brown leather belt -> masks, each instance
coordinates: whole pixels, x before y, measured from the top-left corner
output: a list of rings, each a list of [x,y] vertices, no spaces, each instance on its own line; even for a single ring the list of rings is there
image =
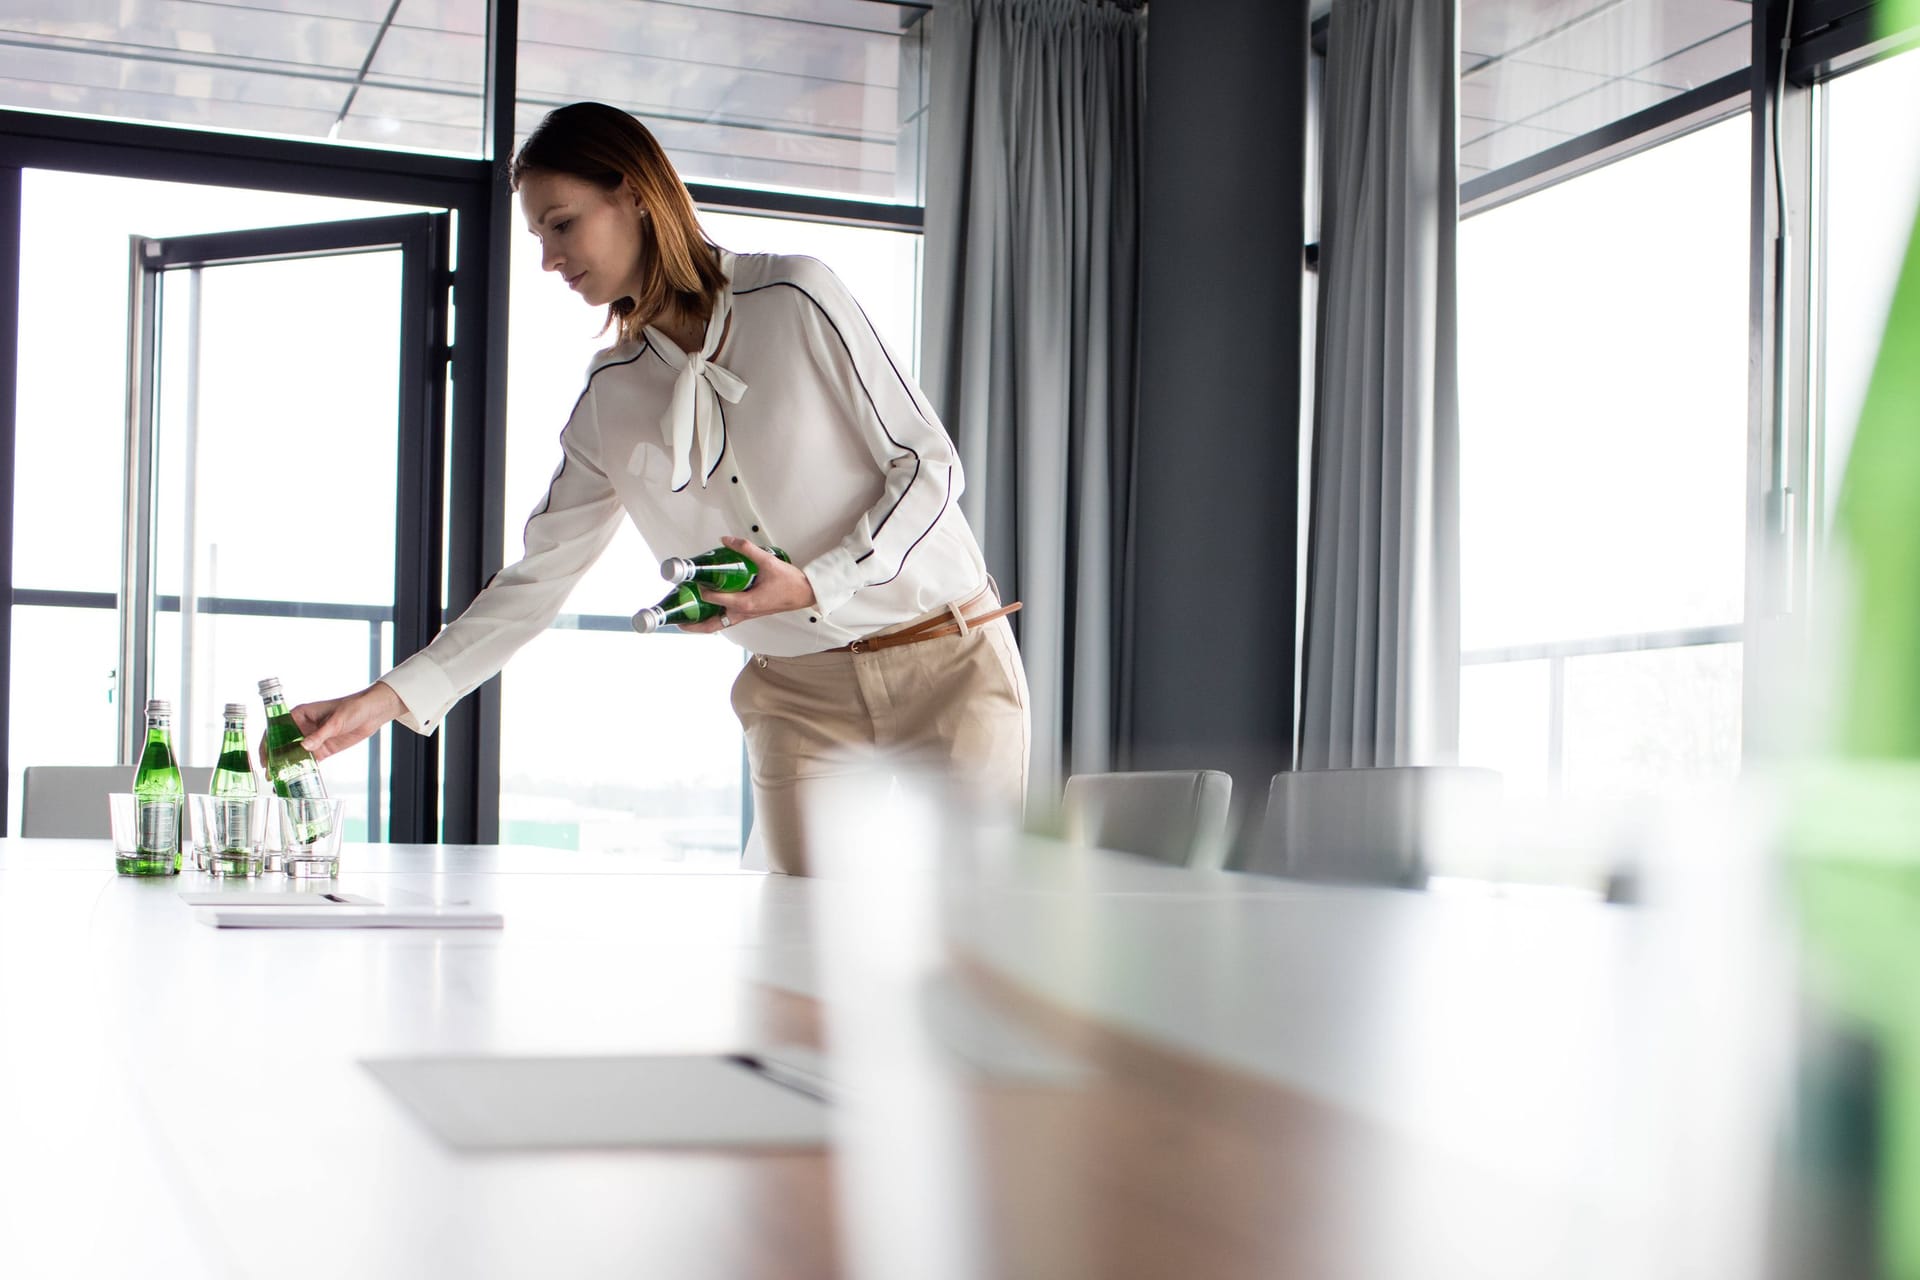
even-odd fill
[[[968,611],[992,596],[988,590],[983,590],[964,603],[949,607],[946,615],[931,617],[901,630],[862,638],[845,645],[823,652],[848,652],[857,654],[912,644],[927,640],[962,634],[1022,608],[1022,603],[1017,601],[977,616],[966,616]],[[959,618],[965,618],[965,627],[961,625]]]

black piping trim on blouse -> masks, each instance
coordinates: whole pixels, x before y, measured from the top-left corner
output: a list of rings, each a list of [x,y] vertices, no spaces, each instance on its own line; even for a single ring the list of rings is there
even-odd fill
[[[952,470],[949,466],[947,470],[947,489],[939,512],[927,528],[902,554],[894,574],[888,578],[874,583],[866,584],[869,588],[887,584],[897,578],[903,570],[907,557],[934,529],[952,500]],[[868,557],[864,555],[859,560],[863,560]]]
[[[877,538],[918,480],[923,461],[919,452],[893,436],[877,406],[872,393],[861,376],[858,363],[852,355],[850,346],[829,312],[817,299],[802,286],[790,281],[776,281],[769,284],[734,292],[736,298],[774,287],[787,287],[793,289],[807,299],[820,313],[841,343],[848,356],[855,377],[868,401],[875,420],[890,443],[914,458],[914,471],[907,485],[874,527],[871,536]],[[888,362],[918,416],[930,427],[934,426],[920,410],[918,402],[904,378],[888,356]],[[906,548],[909,553],[933,527],[932,523]],[[949,465],[947,486],[948,496],[941,508],[942,515],[951,496],[952,479]],[[872,322],[855,302],[855,307],[872,330]],[[854,561],[858,564],[874,553],[870,550]],[[904,566],[905,556],[903,552],[900,564]],[[886,356],[884,343],[880,343],[882,351]],[[934,523],[939,519],[937,513]],[[898,576],[898,568],[894,576]],[[875,330],[876,341],[878,336]]]
[[[650,342],[644,342],[640,351],[623,360],[611,361],[592,370],[566,419],[568,424],[590,392],[593,379],[605,370],[626,365],[638,360],[650,347]],[[553,493],[566,469],[568,460],[566,452],[563,447],[562,460],[552,479],[540,505],[528,517],[523,526],[523,546],[532,522],[549,511]],[[490,576],[484,590],[491,586],[498,576],[498,571]],[[564,437],[565,423],[560,434]]]

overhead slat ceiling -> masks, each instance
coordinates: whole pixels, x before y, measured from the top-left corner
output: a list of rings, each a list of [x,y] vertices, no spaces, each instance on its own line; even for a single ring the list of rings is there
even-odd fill
[[[898,154],[901,131],[922,105],[915,71],[903,72],[902,25],[922,12],[863,0],[731,0],[727,4],[638,2],[611,5],[602,0],[522,0],[518,131],[526,132],[549,107],[584,98],[613,102],[631,110],[654,129],[687,177],[713,181],[840,192],[884,200],[911,194]]]
[[[1523,161],[1539,152],[1652,107],[1749,65],[1751,6],[1746,0],[1461,0],[1460,176],[1464,180]]]
[[[522,0],[517,129],[523,134],[552,106],[589,97],[612,101],[651,123],[689,179],[884,199],[916,200],[912,136],[925,99],[923,63],[902,36],[926,7],[880,0]],[[469,155],[481,153],[485,0],[0,0],[0,105]],[[1469,180],[1655,105],[1748,65],[1751,7],[1747,0],[1461,0],[1461,177]]]

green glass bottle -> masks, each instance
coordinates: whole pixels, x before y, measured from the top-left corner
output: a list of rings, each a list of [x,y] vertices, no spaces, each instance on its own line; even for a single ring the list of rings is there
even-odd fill
[[[756,580],[758,570],[753,561],[741,553],[722,547],[691,557],[668,557],[661,565],[661,576],[676,586],[656,604],[642,609],[633,616],[632,625],[640,634],[650,634],[665,626],[702,622],[718,616],[724,611],[701,598],[699,587],[726,592],[744,591]],[[782,561],[792,563],[784,549],[769,546],[769,551]]]
[[[662,561],[661,575],[667,582],[675,584],[694,583],[717,591],[734,592],[744,590],[751,585],[757,576],[757,565],[744,554],[725,547],[721,547],[690,557],[670,557]],[[791,563],[790,557],[780,547],[768,547],[779,560]]]
[[[132,855],[116,855],[116,869],[124,875],[177,875],[181,868],[181,820],[185,791],[170,739],[171,702],[155,698],[147,703],[148,730],[145,745],[135,773],[134,784],[137,829],[136,850]]]
[[[318,800],[327,798],[326,788],[317,762],[304,745],[303,736],[290,716],[278,678],[267,678],[258,683],[267,714],[264,761],[266,776],[276,795],[285,798]],[[304,825],[294,834],[301,843],[310,843],[327,834],[330,828],[330,820],[324,817]]]
[[[642,609],[633,615],[632,627],[641,634],[650,634],[666,626],[701,622],[718,616],[724,611],[701,598],[695,586],[689,583],[677,586],[656,604]]]
[[[212,860],[208,869],[220,873],[245,874],[253,868],[252,812],[258,790],[252,767],[246,737],[246,706],[240,703],[225,704],[223,739],[209,789],[215,800]]]

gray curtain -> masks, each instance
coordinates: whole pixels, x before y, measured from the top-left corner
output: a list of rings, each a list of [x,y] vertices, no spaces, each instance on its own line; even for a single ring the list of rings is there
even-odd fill
[[[1040,814],[1052,810],[1065,773],[1111,768],[1114,744],[1119,610],[1136,408],[1135,381],[1145,17],[1090,0],[946,0],[929,15],[930,86],[922,380],[959,447],[969,486],[961,502],[1006,598],[1026,603],[1015,617],[1032,693],[1033,741],[1031,803]]]
[[[1339,0],[1331,10],[1325,78],[1320,304],[1299,768],[1370,767],[1449,762],[1458,746],[1459,577],[1458,414],[1456,341],[1457,107],[1456,5],[1450,0]]]

